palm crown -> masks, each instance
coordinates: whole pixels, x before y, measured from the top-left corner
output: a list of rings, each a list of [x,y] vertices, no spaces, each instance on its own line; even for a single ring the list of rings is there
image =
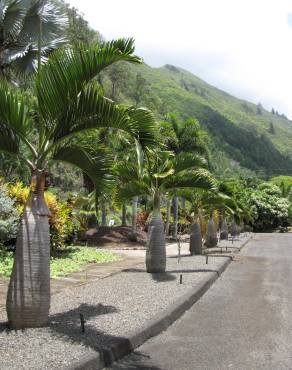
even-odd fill
[[[121,108],[100,94],[99,86],[92,81],[93,77],[103,69],[116,61],[123,60],[134,62],[140,62],[139,58],[133,55],[133,40],[122,40],[106,43],[99,47],[93,47],[87,50],[59,50],[53,54],[48,63],[43,65],[36,78],[36,100],[29,107],[23,98],[6,83],[2,81],[0,92],[0,150],[21,157],[33,171],[37,170],[42,171],[48,167],[50,161],[55,160],[67,161],[79,167],[90,176],[95,183],[102,178],[104,158],[97,150],[78,142],[78,134],[102,127],[111,127],[121,129],[129,133],[140,141],[143,146],[149,144],[154,141],[155,122],[151,113],[147,110],[128,107]],[[30,154],[25,159],[21,149],[25,146]],[[29,140],[33,132],[37,132],[37,139],[33,143]]]
[[[0,74],[6,74],[7,68],[11,65],[18,72],[25,74],[33,72],[37,69],[37,63],[40,49],[42,60],[46,59],[49,54],[67,41],[63,35],[68,25],[68,20],[55,3],[47,0],[0,0]]]

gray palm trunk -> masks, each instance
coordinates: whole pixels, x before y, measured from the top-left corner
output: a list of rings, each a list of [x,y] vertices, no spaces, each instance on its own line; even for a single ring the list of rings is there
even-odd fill
[[[50,238],[48,217],[50,213],[44,199],[45,173],[38,172],[33,175],[31,192],[23,214],[17,238],[15,255],[12,273],[9,285],[6,304],[9,326],[15,329],[19,329],[31,327],[40,327],[47,324],[50,305]]]
[[[170,224],[171,208],[171,202],[168,198],[167,201],[167,205],[166,218],[165,231],[165,235],[168,236],[169,234]]]
[[[137,216],[138,202],[138,198],[139,197],[135,196],[132,201],[132,228],[130,238],[133,241],[137,241]]]
[[[189,247],[191,256],[192,255],[198,255],[202,254],[202,239],[200,222],[198,220],[191,226],[190,235],[190,245]]]
[[[176,195],[173,200],[173,208],[174,220],[173,237],[176,241],[177,240],[178,232],[178,209],[179,205],[178,202],[178,198]]]
[[[127,224],[126,213],[127,211],[126,206],[124,203],[122,206],[122,226],[126,226]]]
[[[217,234],[215,224],[213,218],[211,217],[208,223],[207,230],[206,241],[205,243],[207,248],[211,248],[217,246],[218,242]]]
[[[106,206],[104,202],[102,202],[101,207],[102,218],[101,223],[102,226],[107,226],[107,213]]]
[[[228,226],[225,218],[223,218],[221,226],[220,234],[220,238],[221,240],[225,240],[228,239]]]
[[[233,238],[235,238],[237,234],[237,226],[235,220],[233,220],[230,228],[230,233]]]
[[[166,250],[165,239],[164,226],[160,209],[160,195],[155,193],[154,198],[154,206],[148,232],[148,237],[146,255],[146,269],[148,273],[164,273],[166,268]]]

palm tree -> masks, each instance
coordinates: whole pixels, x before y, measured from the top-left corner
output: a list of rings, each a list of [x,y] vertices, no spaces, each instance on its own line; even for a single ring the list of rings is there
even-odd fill
[[[147,159],[142,176],[139,176],[137,168],[133,162],[121,166],[117,170],[123,173],[123,177],[128,179],[127,185],[120,187],[118,191],[118,197],[121,201],[130,197],[137,196],[148,196],[152,198],[153,204],[153,208],[151,220],[149,225],[148,240],[148,246],[146,254],[146,266],[147,272],[154,273],[165,272],[166,264],[166,255],[164,226],[160,209],[161,198],[163,194],[172,193],[180,189],[190,188],[195,189],[215,189],[215,183],[210,173],[206,170],[202,168],[205,164],[205,160],[200,156],[189,153],[181,153],[175,156],[172,152],[168,151],[154,150],[148,150],[146,155]]]
[[[228,227],[225,216],[223,213],[222,220],[220,230],[220,240],[224,240],[228,239]]]
[[[215,224],[213,219],[213,215],[211,214],[209,221],[208,220],[206,239],[205,244],[207,248],[211,248],[217,246],[218,242],[217,232]]]
[[[46,59],[51,52],[64,44],[67,40],[63,36],[68,25],[68,21],[67,17],[56,4],[55,2],[46,0],[0,0],[0,76],[7,76],[10,67],[18,73],[25,74],[35,72],[37,68],[39,56],[39,50],[41,50],[41,59]]]
[[[202,130],[198,121],[194,118],[190,118],[184,121],[180,121],[175,114],[171,113],[167,116],[167,121],[162,123],[160,131],[164,138],[164,142],[168,150],[172,150],[175,154],[184,153],[194,153],[203,156],[207,159],[209,158],[209,153],[207,145],[207,136],[206,132]],[[174,193],[173,200],[173,216],[174,220],[173,235],[172,235],[175,240],[177,239],[178,227],[179,205],[179,197]]]
[[[222,214],[228,213],[234,215],[235,202],[228,196],[223,193],[216,191],[217,192],[202,190],[198,191],[184,191],[182,195],[191,203],[194,216],[194,222],[191,227],[190,240],[190,255],[198,254],[202,254],[202,246],[201,223],[204,217],[206,219],[210,218],[208,224],[208,230],[206,244],[211,245],[217,244],[217,237],[214,222],[212,219],[212,215],[215,210],[217,210]]]
[[[14,328],[36,327],[46,325],[50,303],[50,281],[49,277],[50,243],[48,218],[50,214],[44,199],[44,189],[46,185],[46,175],[51,164],[55,161],[65,161],[82,169],[94,182],[96,191],[103,189],[109,180],[110,167],[108,163],[106,151],[102,147],[98,150],[80,140],[81,135],[101,127],[112,127],[124,130],[141,141],[145,145],[154,140],[155,122],[151,113],[142,109],[120,107],[100,94],[100,89],[92,80],[101,70],[117,61],[140,62],[139,58],[134,55],[134,44],[132,39],[121,39],[84,50],[59,50],[53,53],[46,64],[39,69],[35,79],[35,100],[32,107],[27,105],[24,97],[14,90],[3,80],[0,84],[0,150],[20,158],[30,169],[32,174],[30,195],[24,211],[17,238],[15,259],[7,296],[7,313],[10,326]],[[33,132],[34,141],[30,141]],[[37,141],[34,137],[37,132]]]

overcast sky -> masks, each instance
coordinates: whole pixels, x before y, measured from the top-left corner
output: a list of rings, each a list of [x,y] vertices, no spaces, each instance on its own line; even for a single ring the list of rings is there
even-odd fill
[[[261,102],[265,108],[269,109],[273,107],[281,113],[286,113],[292,120],[292,0],[106,0],[66,0],[82,12],[92,28],[96,29],[107,39],[122,37],[134,37],[136,41],[136,52],[149,65],[158,67],[168,63],[187,69],[211,84],[236,96],[256,103]]]

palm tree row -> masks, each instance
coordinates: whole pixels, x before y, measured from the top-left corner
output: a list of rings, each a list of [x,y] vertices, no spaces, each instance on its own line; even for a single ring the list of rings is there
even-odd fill
[[[136,229],[137,202],[140,197],[148,197],[152,202],[152,213],[149,229],[146,268],[149,273],[164,272],[166,267],[165,230],[161,213],[161,202],[168,199],[168,216],[170,212],[170,201],[174,199],[174,237],[177,238],[178,197],[186,199],[195,207],[194,228],[198,235],[198,219],[204,210],[211,213],[218,208],[230,210],[225,198],[216,194],[218,185],[209,170],[209,160],[205,135],[195,119],[181,122],[172,115],[158,127],[152,113],[146,109],[119,105],[105,97],[96,78],[103,70],[117,62],[141,63],[141,59],[134,54],[134,44],[132,39],[121,39],[86,48],[64,48],[52,51],[64,41],[57,36],[67,21],[59,16],[55,21],[56,9],[46,1],[18,1],[0,2],[0,64],[5,78],[8,65],[15,69],[20,65],[23,71],[31,71],[30,64],[36,72],[31,83],[33,87],[33,99],[10,85],[6,78],[0,81],[0,151],[16,158],[29,168],[31,175],[30,195],[23,214],[17,237],[15,258],[7,296],[7,313],[10,327],[15,328],[38,327],[47,324],[50,304],[50,239],[48,218],[50,213],[44,198],[44,191],[48,184],[47,177],[54,162],[63,161],[80,168],[91,183],[92,199],[96,200],[95,210],[100,204],[105,222],[105,205],[110,193],[123,207],[125,220],[125,204],[131,201],[133,205],[133,237]],[[14,27],[9,26],[9,19],[14,19]],[[31,32],[34,36],[26,39]],[[41,57],[49,55],[48,60]],[[52,23],[57,26],[52,30]],[[212,210],[207,208],[212,203]],[[34,32],[36,26],[39,32]]]
[[[107,152],[103,146],[93,148],[91,143],[79,139],[81,135],[102,127],[122,130],[139,142],[141,147],[150,146],[155,143],[156,124],[152,114],[148,110],[118,106],[100,94],[100,89],[93,79],[101,70],[118,61],[125,61],[139,63],[140,59],[134,55],[133,39],[121,39],[111,42],[105,43],[99,47],[93,47],[86,50],[62,49],[53,53],[48,62],[39,69],[35,77],[35,100],[29,102],[16,90],[3,80],[0,86],[0,150],[18,158],[31,169],[31,192],[22,219],[17,238],[15,259],[7,297],[7,312],[10,326],[16,328],[42,326],[47,322],[50,303],[50,280],[49,275],[50,243],[48,218],[50,214],[44,199],[44,192],[46,185],[46,176],[52,163],[56,161],[64,161],[80,168],[90,177],[98,191],[104,189],[110,181],[110,163]]]

